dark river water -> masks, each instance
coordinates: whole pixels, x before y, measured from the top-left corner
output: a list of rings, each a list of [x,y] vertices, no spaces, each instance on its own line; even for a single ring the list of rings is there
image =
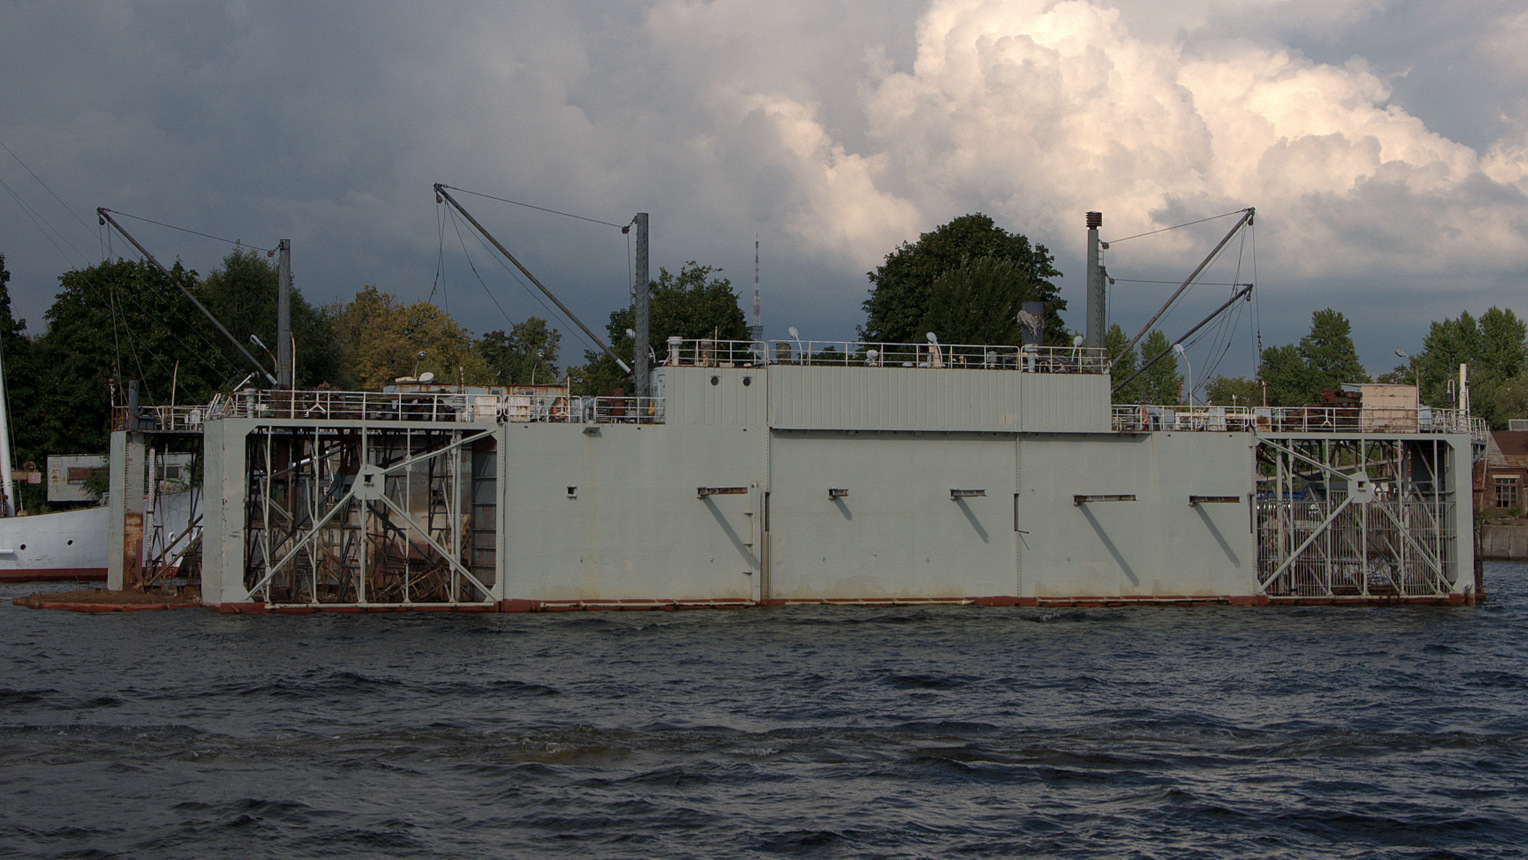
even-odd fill
[[[1489,603],[1471,608],[1146,608],[1068,611],[1001,608],[822,608],[532,615],[223,616],[199,610],[91,616],[11,607],[9,598],[36,586],[0,587],[0,855],[48,857],[588,856],[605,857],[853,856],[1258,857],[1508,857],[1528,854],[1528,565],[1488,564]]]

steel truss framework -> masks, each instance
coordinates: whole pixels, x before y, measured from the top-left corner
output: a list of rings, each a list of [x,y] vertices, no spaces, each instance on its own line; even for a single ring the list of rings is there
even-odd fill
[[[1448,441],[1434,437],[1312,436],[1260,437],[1256,446],[1258,570],[1259,590],[1271,598],[1443,598],[1455,591],[1460,571],[1457,556],[1458,505],[1450,472],[1453,449]]]
[[[247,435],[244,582],[250,598],[276,607],[419,607],[493,603],[496,545],[496,472],[493,431],[479,428],[428,426],[265,426]]]
[[[145,536],[145,562],[132,584],[140,588],[159,586],[181,577],[193,585],[199,581],[202,549],[201,516],[202,481],[182,479],[188,512],[186,524],[179,531],[167,530],[163,515],[155,517]],[[160,438],[157,445],[151,448],[148,463],[150,509],[162,513],[169,493],[173,490],[173,482],[166,479],[164,463],[171,447],[165,438]],[[185,474],[200,476],[201,454],[199,446],[191,452],[191,460],[185,467]]]

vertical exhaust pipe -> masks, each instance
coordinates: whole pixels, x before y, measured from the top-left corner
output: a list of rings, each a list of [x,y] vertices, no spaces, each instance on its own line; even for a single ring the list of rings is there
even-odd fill
[[[1102,222],[1101,212],[1087,212],[1086,216],[1087,236],[1087,250],[1086,269],[1087,287],[1085,344],[1091,348],[1103,348],[1105,339],[1106,298],[1105,284],[1100,261],[1100,243],[1098,230]]]

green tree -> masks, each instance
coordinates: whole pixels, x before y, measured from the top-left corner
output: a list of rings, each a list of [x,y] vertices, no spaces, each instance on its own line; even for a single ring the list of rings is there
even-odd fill
[[[1351,325],[1344,315],[1329,308],[1313,312],[1310,332],[1299,342],[1299,352],[1309,375],[1317,397],[1321,389],[1338,389],[1344,383],[1357,383],[1368,382],[1369,378],[1357,355],[1351,336]]]
[[[1126,351],[1129,338],[1121,326],[1117,323],[1110,325],[1105,337],[1105,349],[1110,365],[1111,389],[1133,376],[1139,368],[1139,359],[1134,348]],[[1114,403],[1143,403],[1143,379],[1137,378],[1111,396]]]
[[[746,320],[728,279],[716,276],[722,270],[688,261],[676,275],[661,267],[659,277],[650,283],[649,306],[649,342],[661,361],[669,336],[690,339],[746,340],[748,336]],[[586,365],[573,373],[578,393],[600,396],[628,377],[607,354],[585,351]],[[607,326],[608,342],[615,353],[631,365],[634,345],[632,337],[625,333],[634,326],[634,309],[629,307],[611,313]]]
[[[1375,375],[1374,382],[1383,384],[1404,385],[1414,385],[1414,376],[1411,367],[1406,364],[1398,364],[1388,371]]]
[[[1267,402],[1270,406],[1287,407],[1299,406],[1312,402],[1319,394],[1319,390],[1297,346],[1291,344],[1271,347],[1263,350],[1260,360],[1259,377],[1266,387]]]
[[[1241,377],[1228,377],[1216,375],[1205,386],[1205,399],[1207,403],[1220,406],[1236,406],[1243,407],[1258,406],[1262,404],[1262,389],[1258,380]]]
[[[973,282],[978,273],[972,271],[965,277],[941,282],[944,287],[958,287],[972,295],[979,294],[1004,306],[992,308],[991,317],[1004,313],[1009,299],[1016,295],[1044,303],[1046,343],[1064,346],[1069,340],[1059,314],[1067,307],[1052,279],[1061,277],[1044,245],[1032,246],[1026,236],[1007,232],[982,213],[964,215],[920,236],[916,243],[903,243],[886,256],[884,263],[866,275],[873,286],[863,306],[868,319],[860,331],[862,339],[874,342],[922,342],[942,277],[984,258],[1011,263],[1012,269],[1000,273],[990,267],[985,273],[987,286],[978,290]],[[982,309],[960,308],[960,301],[950,300],[939,314],[966,321],[982,316]],[[936,332],[949,342],[958,342],[952,332]],[[1002,342],[1017,343],[1015,337]]]
[[[1177,369],[1177,356],[1172,352],[1169,338],[1159,330],[1152,330],[1142,342],[1141,354],[1143,363],[1150,363],[1154,357],[1162,357],[1148,367],[1138,380],[1142,383],[1141,402],[1156,404],[1179,404],[1184,379]]]
[[[561,333],[549,326],[546,320],[533,316],[513,325],[508,333],[498,330],[486,334],[477,341],[474,348],[496,384],[521,385],[550,381],[558,375],[556,364]]]
[[[251,249],[239,248],[227,255],[219,268],[210,273],[197,289],[198,297],[208,309],[270,373],[274,374],[274,359],[264,351],[276,352],[278,274],[273,264],[263,255]],[[330,319],[306,301],[294,283],[291,292],[290,319],[292,328],[295,388],[313,388],[321,383],[338,384],[342,381],[339,346]],[[221,336],[218,342],[228,363],[244,367],[249,362]],[[265,350],[248,341],[250,334],[258,337]]]
[[[1495,381],[1488,385],[1485,400],[1491,407],[1491,416],[1484,416],[1493,429],[1507,429],[1509,420],[1515,418],[1528,418],[1528,373],[1522,373],[1505,380]],[[1472,389],[1472,402],[1476,396]]]
[[[1456,382],[1460,364],[1469,365],[1472,411],[1496,429],[1506,428],[1509,418],[1524,417],[1517,393],[1523,388],[1519,380],[1528,370],[1528,326],[1511,311],[1492,307],[1477,320],[1468,312],[1462,312],[1459,318],[1432,322],[1420,353],[1415,360],[1421,383],[1423,402],[1438,406],[1457,406]]]
[[[41,391],[48,391],[48,404],[35,403],[26,419],[37,450],[50,454],[99,453],[106,450],[111,403],[125,403],[128,383],[138,382],[141,404],[202,403],[249,372],[246,361],[233,365],[222,355],[222,338],[182,291],[155,267],[143,262],[116,260],[61,274],[59,295],[46,313],[47,331],[34,342],[34,373]],[[171,270],[176,280],[191,290],[197,287],[197,275],[178,264]]]
[[[11,275],[5,267],[5,255],[0,253],[0,349],[4,349],[7,355],[22,341],[26,339],[24,332],[26,327],[25,320],[14,320],[8,288]]]
[[[1008,258],[984,256],[966,260],[960,266],[941,273],[934,282],[925,316],[918,328],[925,332],[933,332],[945,343],[974,345],[997,344],[1018,344],[1020,339],[1018,315],[1026,301],[1044,301],[1043,290],[1024,269]]]
[[[346,383],[367,390],[378,389],[400,377],[429,372],[442,384],[489,384],[492,379],[487,367],[474,350],[472,336],[438,307],[423,301],[402,306],[395,297],[368,284],[348,303],[330,308],[330,315],[345,369]]]
[[[1423,342],[1423,351],[1417,358],[1417,366],[1421,379],[1423,402],[1436,406],[1457,406],[1457,401],[1450,393],[1450,383],[1457,379],[1458,369],[1461,364],[1475,364],[1483,353],[1484,342],[1478,325],[1470,313],[1465,310],[1456,320],[1433,321]]]
[[[1477,360],[1477,373],[1499,380],[1510,379],[1528,370],[1528,326],[1510,310],[1502,310],[1493,306],[1480,316],[1481,353]]]

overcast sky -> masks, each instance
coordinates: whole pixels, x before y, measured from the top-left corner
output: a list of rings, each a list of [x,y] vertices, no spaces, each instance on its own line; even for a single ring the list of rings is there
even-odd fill
[[[1255,228],[1234,242],[1163,328],[1175,338],[1229,294],[1231,282],[1255,282],[1257,300],[1233,317],[1235,342],[1212,326],[1190,351],[1196,380],[1225,352],[1220,373],[1250,373],[1258,330],[1266,347],[1299,339],[1314,310],[1330,306],[1346,314],[1371,373],[1391,368],[1394,348],[1418,349],[1429,321],[1500,305],[1528,317],[1528,10],[1507,0],[1456,3],[1371,0],[841,0],[837,2],[440,2],[0,3],[0,237],[15,311],[37,333],[62,272],[130,251],[96,227],[95,206],[267,249],[291,237],[296,283],[313,303],[341,302],[369,283],[410,301],[432,298],[477,334],[547,310],[434,201],[434,182],[617,224],[651,212],[653,270],[695,260],[723,268],[749,309],[758,236],[766,336],[851,340],[864,318],[865,274],[898,244],[964,213],[980,211],[1053,252],[1072,329],[1083,328],[1085,211],[1104,212],[1103,238],[1114,240],[1255,206]],[[460,194],[457,198],[597,331],[628,295],[630,240],[615,228]],[[1133,333],[1183,278],[1233,224],[1227,219],[1112,244],[1112,318]],[[225,244],[130,218],[123,223],[157,255],[208,272],[229,249]],[[569,334],[565,361],[582,346]]]

